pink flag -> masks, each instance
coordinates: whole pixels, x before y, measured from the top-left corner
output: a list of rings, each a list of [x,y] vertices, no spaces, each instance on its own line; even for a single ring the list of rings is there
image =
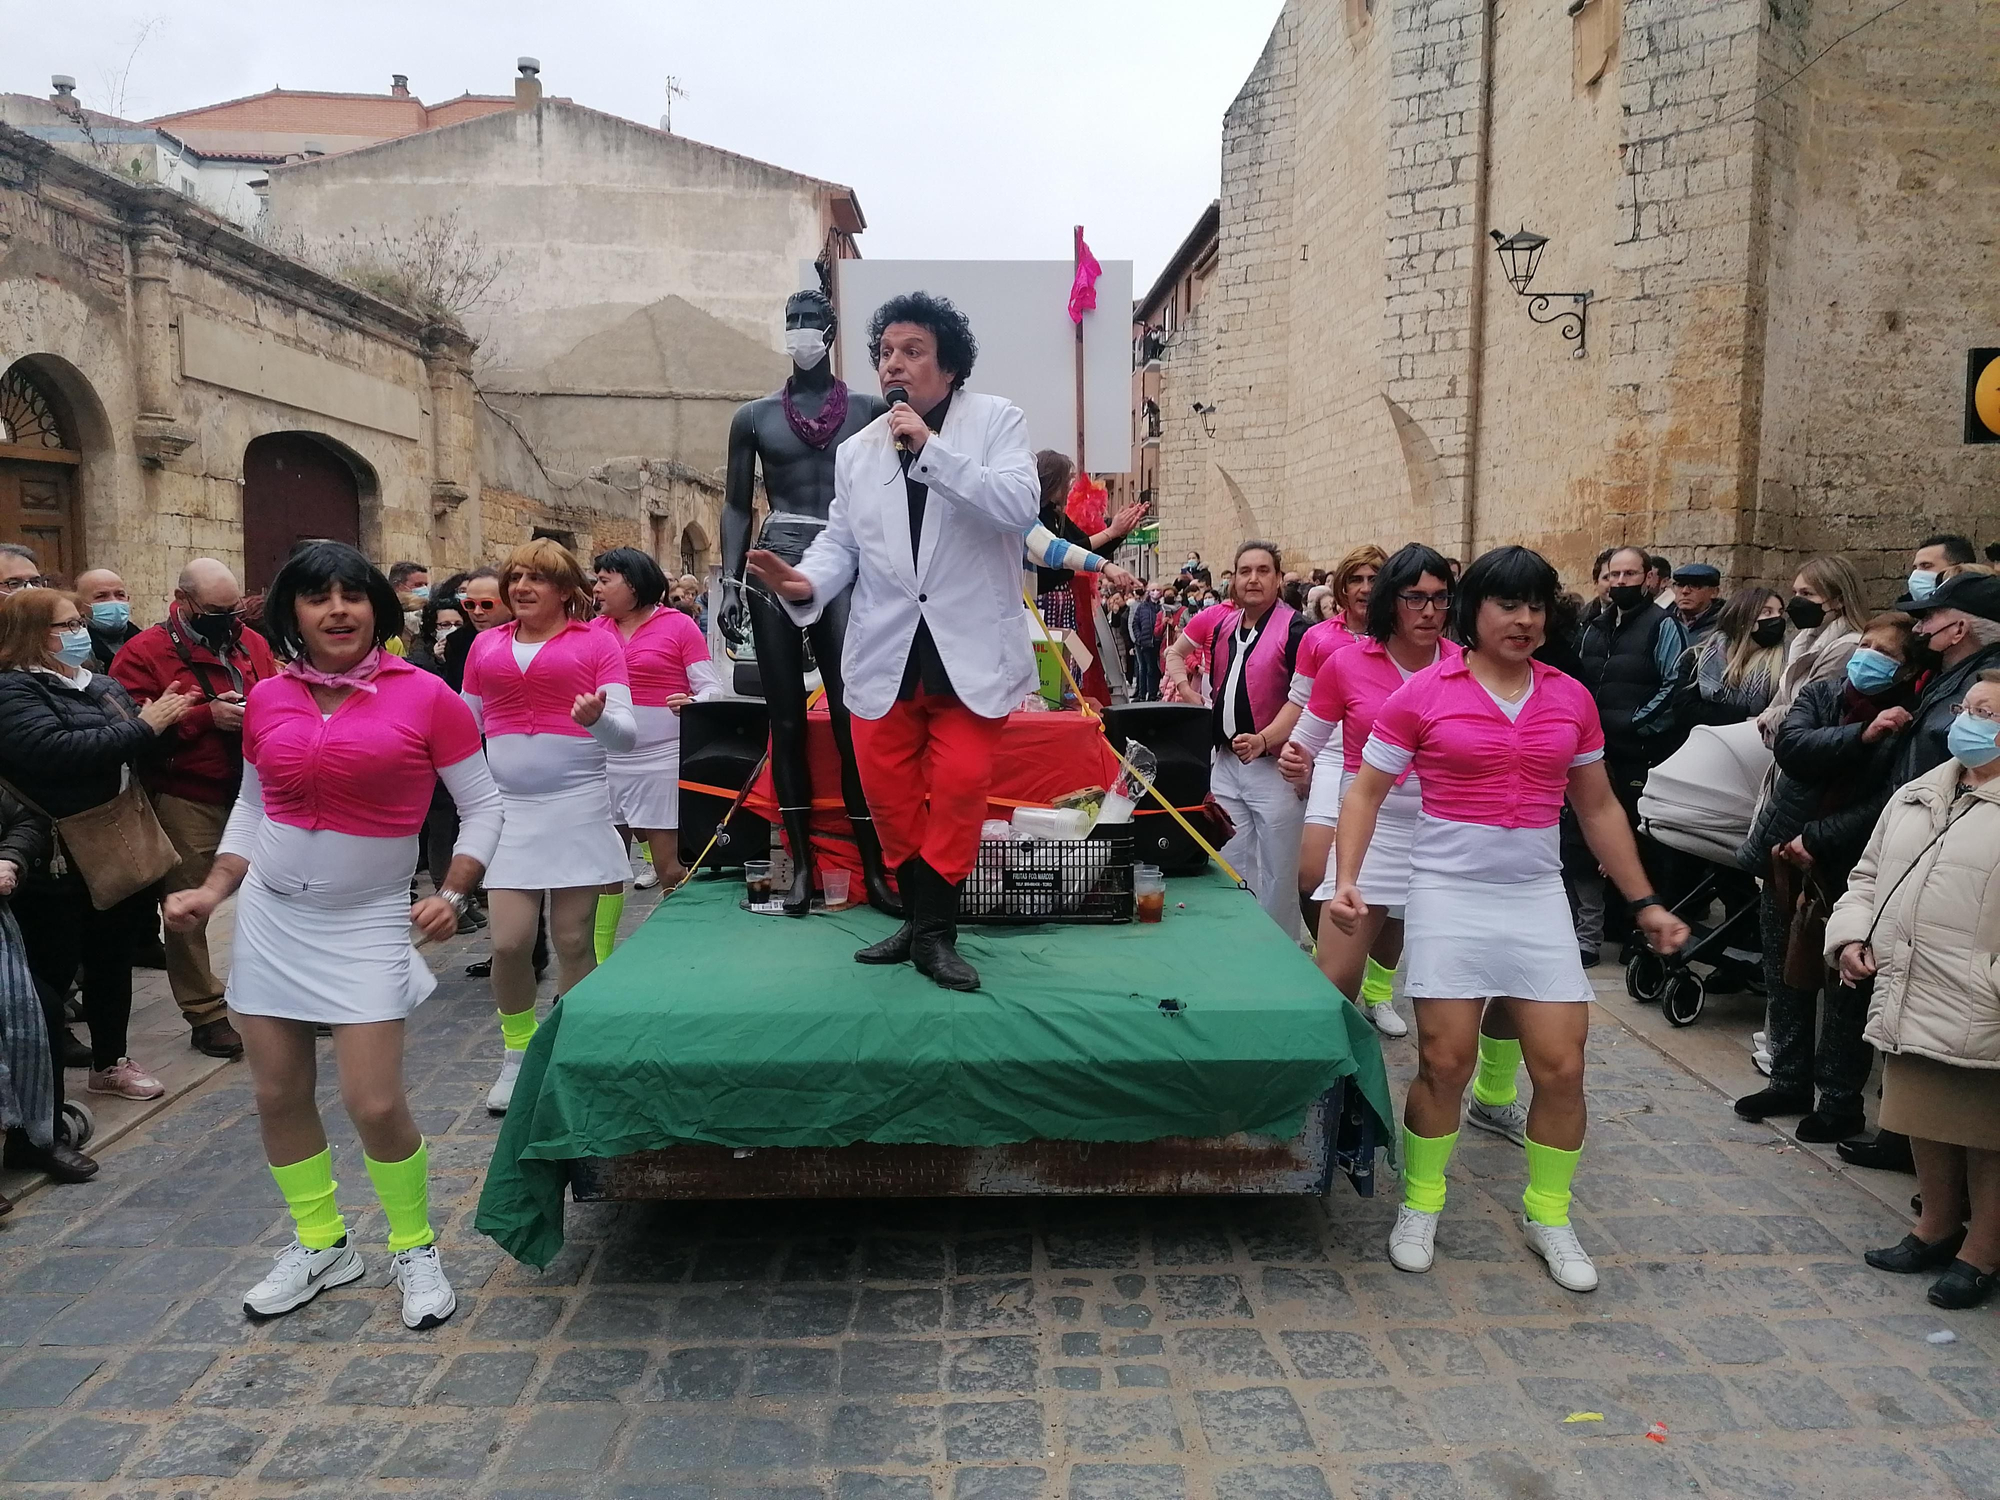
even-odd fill
[[[1085,242],[1081,225],[1075,231],[1075,275],[1068,301],[1068,312],[1073,322],[1080,323],[1084,313],[1096,309],[1097,303],[1096,284],[1102,272],[1102,267]]]

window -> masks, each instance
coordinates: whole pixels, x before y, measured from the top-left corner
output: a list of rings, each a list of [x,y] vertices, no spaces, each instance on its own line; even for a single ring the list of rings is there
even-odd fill
[[[48,396],[21,367],[16,366],[0,377],[0,444],[70,452],[74,449]]]

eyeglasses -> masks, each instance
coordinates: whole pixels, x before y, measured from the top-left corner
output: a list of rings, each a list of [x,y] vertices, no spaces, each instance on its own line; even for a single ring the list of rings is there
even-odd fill
[[[463,599],[461,603],[462,608],[474,611],[480,612],[500,608],[498,600]]]
[[[24,576],[0,580],[0,595],[10,595],[26,589],[53,587],[52,580],[45,575]]]
[[[1985,722],[2000,722],[2000,715],[1988,710],[1973,707],[1963,702],[1952,706],[1953,715],[1967,715]]]
[[[1414,612],[1449,611],[1454,597],[1449,591],[1431,592],[1412,590],[1397,592],[1396,598],[1403,607]]]

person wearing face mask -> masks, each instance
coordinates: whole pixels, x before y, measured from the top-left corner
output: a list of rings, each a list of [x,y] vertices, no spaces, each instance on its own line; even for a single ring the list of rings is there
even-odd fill
[[[1984,670],[1966,687],[1946,736],[1951,756],[1893,793],[1826,927],[1823,953],[1849,983],[1873,982],[1865,1038],[1885,1056],[1881,1118],[1885,1130],[1907,1135],[1920,1185],[1921,1212],[1910,1232],[1896,1245],[1866,1253],[1867,1264],[1897,1274],[1944,1272],[1927,1291],[1932,1306],[1968,1309],[2000,1293],[2000,992],[1993,980],[1995,936],[2000,921],[2000,671]]]
[[[1697,653],[1692,682],[1677,708],[1686,724],[1728,725],[1755,717],[1767,707],[1776,692],[1785,661],[1784,643],[1789,623],[1778,595],[1769,589],[1754,585],[1739,589],[1717,613],[1714,632]]]
[[[109,670],[123,688],[142,705],[170,691],[195,695],[196,704],[161,741],[162,754],[142,765],[140,772],[160,820],[182,861],[164,882],[165,893],[195,888],[206,879],[240,782],[243,707],[250,689],[278,671],[272,652],[262,636],[243,627],[241,589],[232,570],[213,558],[196,558],[182,570],[167,618],[137,635],[119,651]],[[204,925],[166,933],[166,965],[170,988],[190,1030],[190,1046],[208,1056],[231,1059],[242,1056],[242,1045],[226,1014],[223,983],[212,968]]]
[[[76,580],[76,592],[85,605],[86,620],[93,646],[91,666],[92,671],[108,671],[110,663],[124,645],[141,633],[141,627],[132,623],[129,593],[121,577],[108,567],[85,570]]]
[[[1907,596],[1919,602],[1927,601],[1943,581],[1965,566],[1976,563],[1975,549],[1970,539],[1956,534],[1941,533],[1926,537],[1918,546],[1912,560],[1912,568],[1907,580]]]
[[[1129,630],[1134,654],[1133,702],[1151,702],[1158,696],[1160,678],[1159,633],[1162,611],[1162,591],[1156,586],[1149,586],[1133,603],[1129,618]]]
[[[1843,556],[1825,555],[1810,559],[1796,574],[1784,613],[1798,632],[1792,639],[1773,699],[1756,719],[1765,744],[1770,746],[1802,688],[1815,681],[1840,681],[1848,658],[1858,643],[1865,616],[1866,591],[1857,571]]]
[[[1872,1064],[1861,1034],[1867,1003],[1866,988],[1802,978],[1785,959],[1796,911],[1803,905],[1808,928],[1820,921],[1845,887],[1890,789],[1899,733],[1909,724],[1921,670],[1913,649],[1914,619],[1893,611],[1870,620],[1840,680],[1808,684],[1786,717],[1774,748],[1778,776],[1742,849],[1741,864],[1764,879],[1760,904],[1771,1086],[1735,1102],[1737,1115],[1752,1120],[1799,1114],[1798,1138],[1823,1143],[1858,1135],[1864,1126],[1863,1092]]]
[[[198,700],[170,689],[140,707],[113,678],[88,671],[91,643],[77,596],[49,589],[29,589],[0,602],[0,776],[17,797],[57,821],[116,799],[130,773]],[[84,1016],[92,1039],[88,1092],[144,1101],[161,1097],[164,1087],[128,1055],[133,955],[151,935],[158,890],[146,888],[103,910],[97,909],[74,858],[53,859],[24,877],[12,899],[37,987],[53,1020],[49,1036],[59,1042],[61,1003],[80,971]],[[64,1181],[80,1181],[96,1169],[92,1163],[70,1161],[57,1149],[10,1137],[5,1158],[7,1167],[37,1167]],[[55,1060],[56,1108],[61,1109],[60,1060]]]

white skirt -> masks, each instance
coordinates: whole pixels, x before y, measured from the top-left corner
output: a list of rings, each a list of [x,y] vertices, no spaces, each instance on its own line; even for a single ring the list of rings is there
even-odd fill
[[[635,707],[633,711],[640,728],[640,743],[632,752],[608,754],[606,767],[611,801],[618,822],[629,829],[670,830],[678,829],[679,718],[671,709]]]
[[[1567,899],[1558,873],[1507,883],[1447,877],[1416,870],[1410,874],[1405,936],[1406,992],[1411,999],[1481,999],[1502,996],[1534,1001],[1588,1003],[1595,995],[1583,970]]]
[[[1337,826],[1339,809],[1347,783],[1344,775],[1343,726],[1336,724],[1326,745],[1315,759],[1313,779],[1309,791],[1304,819],[1307,824],[1329,827]]]
[[[1380,808],[1358,882],[1362,897],[1369,905],[1389,908],[1391,916],[1401,916],[1409,899],[1411,843],[1421,811],[1421,797],[1413,781],[1392,791]],[[1329,853],[1326,875],[1312,899],[1327,900],[1336,894],[1337,847]],[[1342,797],[1354,778],[1350,772],[1339,779]]]
[[[621,883],[631,879],[630,859],[616,828],[608,782],[600,779],[579,789],[529,796],[502,794],[503,824],[499,845],[483,881],[488,890],[554,890]]]
[[[433,991],[436,980],[411,943],[409,880],[417,855],[417,839],[377,839],[287,828],[265,822],[250,870],[238,893],[226,1002],[237,1013],[340,1025],[402,1020]],[[375,877],[367,889],[325,889],[330,871],[337,886],[346,875]]]

